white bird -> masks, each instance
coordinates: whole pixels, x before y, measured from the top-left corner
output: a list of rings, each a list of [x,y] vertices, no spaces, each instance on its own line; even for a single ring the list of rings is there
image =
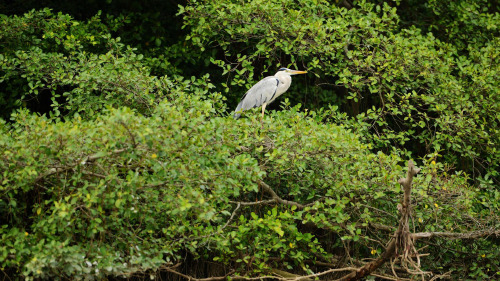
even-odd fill
[[[292,81],[291,75],[304,74],[308,71],[302,71],[285,68],[280,68],[275,75],[266,77],[257,83],[247,91],[238,105],[235,111],[234,118],[235,119],[239,118],[242,112],[249,109],[262,106],[262,116],[261,122],[263,121],[264,113],[266,106],[272,102],[278,97],[288,90]]]

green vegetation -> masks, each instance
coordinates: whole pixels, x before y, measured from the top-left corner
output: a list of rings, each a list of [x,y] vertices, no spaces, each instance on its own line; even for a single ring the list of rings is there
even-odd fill
[[[403,192],[397,179],[404,177],[409,158],[422,169],[413,180],[410,232],[433,234],[430,238],[415,241],[421,264],[385,263],[372,273],[379,275],[430,279],[438,274],[443,278],[477,280],[500,278],[500,120],[500,47],[498,5],[487,1],[462,0],[444,4],[438,1],[361,1],[283,0],[158,2],[151,0],[138,5],[125,0],[98,5],[90,1],[86,7],[46,2],[50,8],[28,1],[3,5],[8,14],[0,15],[0,273],[6,280],[71,279],[96,279],[132,276],[153,279],[163,274],[231,278],[290,274],[309,275],[337,268],[359,268],[384,255],[386,246],[401,222],[399,210]],[[309,75],[295,78],[290,90],[269,108],[261,130],[259,110],[245,112],[244,118],[234,120],[230,113],[246,89],[281,66],[308,70]],[[347,270],[320,276],[336,280],[351,271]]]

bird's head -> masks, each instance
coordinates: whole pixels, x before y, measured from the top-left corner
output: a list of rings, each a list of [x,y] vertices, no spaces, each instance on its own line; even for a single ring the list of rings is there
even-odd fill
[[[278,72],[282,72],[289,75],[306,74],[307,72],[307,71],[291,70],[293,69],[285,68],[283,67],[278,70]]]

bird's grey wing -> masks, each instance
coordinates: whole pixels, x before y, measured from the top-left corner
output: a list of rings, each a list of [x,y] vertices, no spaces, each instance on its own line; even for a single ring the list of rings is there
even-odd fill
[[[270,76],[265,78],[260,81],[247,91],[238,105],[235,111],[234,118],[236,119],[240,117],[241,112],[253,108],[258,107],[265,103],[269,103],[275,95],[278,88],[279,82],[278,78],[274,76]]]

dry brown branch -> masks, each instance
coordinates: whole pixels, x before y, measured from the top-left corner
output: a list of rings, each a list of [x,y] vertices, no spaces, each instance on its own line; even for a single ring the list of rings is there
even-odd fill
[[[265,192],[269,194],[272,198],[273,199],[264,200],[253,202],[248,202],[230,201],[230,203],[237,204],[241,204],[239,205],[244,206],[265,205],[275,203],[283,204],[284,205],[295,206],[299,209],[304,209],[304,208],[312,206],[317,202],[324,200],[325,199],[321,199],[305,205],[298,203],[293,201],[285,200],[278,196],[274,190],[268,185],[262,181],[258,181],[259,184]]]
[[[277,269],[271,269],[271,272],[279,277],[282,277],[288,279],[293,279],[301,276],[296,274],[290,273],[289,272]],[[314,279],[308,278],[303,278],[305,279],[300,279],[303,280],[307,281],[311,281]]]
[[[98,177],[104,179],[106,179],[106,176],[104,175],[99,174],[91,172],[85,171],[81,172],[86,175],[92,176],[94,177]]]
[[[351,267],[341,268],[337,268],[331,269],[317,273],[303,276],[298,276],[284,271],[273,269],[272,272],[279,275],[280,274],[288,276],[289,277],[271,275],[255,277],[249,277],[233,275],[234,271],[230,272],[224,276],[213,277],[205,278],[196,278],[179,272],[173,269],[179,266],[178,264],[170,267],[164,267],[163,269],[169,272],[173,273],[191,281],[211,281],[224,280],[228,278],[231,280],[249,280],[247,281],[255,280],[276,279],[274,280],[289,281],[312,280],[312,278],[319,277],[331,273],[335,272],[350,271],[356,270],[356,268]]]
[[[296,206],[299,209],[304,209],[306,206],[296,202],[292,201],[285,200],[279,197],[274,191],[271,187],[262,181],[259,181],[259,183],[264,191],[265,191],[269,194],[270,194],[273,199],[274,200],[279,203],[286,205]]]
[[[389,226],[376,223],[371,223],[371,221],[368,225],[371,227],[372,227],[378,230],[390,231],[394,231],[395,227],[393,227]]]
[[[271,279],[275,279],[285,281],[296,281],[305,280],[313,278],[318,277],[331,273],[335,272],[350,271],[354,271],[357,269],[353,267],[346,267],[344,268],[335,268],[309,275],[302,276],[298,276],[289,278],[277,276],[271,276],[253,277],[231,276],[231,279],[239,280],[256,280]]]
[[[205,278],[196,278],[179,272],[173,269],[179,266],[181,264],[177,264],[177,265],[170,267],[166,267],[162,268],[169,272],[173,273],[182,277],[188,280],[193,281],[209,281],[226,280],[228,276],[234,273],[234,271],[230,271],[229,273],[224,276],[213,277]]]
[[[414,233],[410,236],[415,239],[426,238],[441,237],[451,239],[474,239],[492,236],[496,237],[500,237],[500,229],[489,229],[485,230],[475,231],[464,233],[442,232],[426,232]]]
[[[395,254],[396,248],[396,240],[392,239],[386,249],[384,253],[377,259],[367,264],[353,272],[337,280],[337,281],[358,280],[369,275],[383,264],[389,260]]]
[[[314,274],[303,276],[299,276],[292,278],[283,278],[279,280],[295,281],[304,280],[313,278],[317,277],[331,273],[335,272],[350,271],[354,271],[357,269],[353,267],[346,267],[344,268],[337,268],[331,269]]]
[[[443,274],[437,275],[436,275],[431,279],[428,281],[432,281],[445,278],[448,279],[450,279],[451,275],[450,276],[451,271],[448,272]]]

